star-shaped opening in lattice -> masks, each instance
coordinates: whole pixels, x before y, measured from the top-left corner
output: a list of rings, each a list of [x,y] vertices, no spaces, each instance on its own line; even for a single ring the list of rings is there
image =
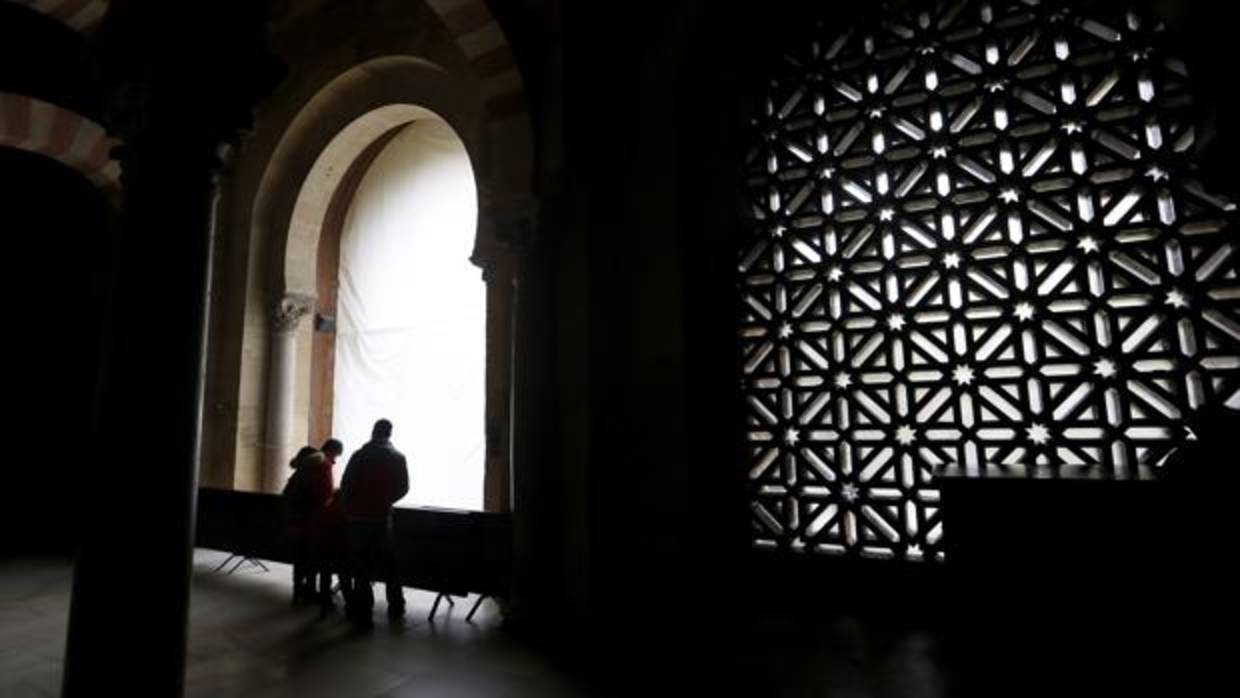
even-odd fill
[[[1094,369],[1094,374],[1104,378],[1111,378],[1118,374],[1118,368],[1115,362],[1108,358],[1101,358],[1093,363]]]
[[[1165,304],[1178,309],[1185,309],[1191,306],[1188,295],[1179,289],[1173,288],[1165,295]]]
[[[902,425],[896,429],[895,436],[897,442],[904,446],[908,446],[912,444],[916,436],[916,430],[908,425]]]
[[[1050,439],[1051,433],[1048,427],[1040,423],[1034,423],[1026,429],[1027,436],[1030,441],[1039,446],[1046,445]]]
[[[1028,322],[1037,314],[1033,304],[1025,301],[1017,303],[1013,309],[1013,313],[1017,319],[1023,322]]]

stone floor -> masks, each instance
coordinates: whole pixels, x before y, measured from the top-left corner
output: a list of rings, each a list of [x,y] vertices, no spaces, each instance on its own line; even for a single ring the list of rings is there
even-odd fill
[[[314,609],[289,609],[289,568],[275,564],[267,574],[249,566],[230,576],[211,573],[225,555],[200,549],[195,558],[187,682],[188,696],[280,696],[349,698],[535,696],[546,698],[586,695],[696,695],[704,692],[755,696],[822,696],[828,698],[940,698],[949,694],[939,638],[932,633],[847,619],[737,619],[721,646],[728,656],[691,657],[695,640],[678,623],[675,607],[658,610],[643,636],[626,639],[605,653],[610,663],[594,669],[591,680],[584,680],[502,631],[495,607],[488,601],[471,625],[463,620],[470,604],[460,602],[435,624],[425,621],[434,596],[407,588],[409,623],[399,630],[386,625],[381,600],[373,633],[355,633],[339,615],[320,622]],[[58,696],[72,568],[65,560],[0,561],[0,696]]]
[[[500,631],[497,611],[486,601],[471,625],[463,620],[470,604],[459,602],[433,624],[425,620],[435,596],[428,593],[406,589],[410,615],[404,628],[388,627],[380,600],[375,632],[355,634],[339,614],[320,622],[313,608],[289,609],[289,569],[276,563],[268,574],[250,566],[229,577],[211,572],[225,555],[200,549],[195,558],[186,696],[231,696],[364,697],[395,698],[409,696],[452,698],[458,696],[549,697],[588,695],[574,680],[555,670],[536,653],[524,648]],[[72,568],[65,560],[47,559],[0,563],[0,697],[58,696]]]
[[[0,696],[57,696],[59,689],[71,577],[71,568],[64,560],[23,560],[0,563]]]

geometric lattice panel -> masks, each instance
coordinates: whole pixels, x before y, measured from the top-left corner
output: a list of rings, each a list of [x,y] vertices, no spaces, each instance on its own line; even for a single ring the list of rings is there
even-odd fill
[[[1088,18],[1047,2],[952,2],[841,33],[825,30],[787,56],[769,87],[747,163],[754,226],[739,255],[742,357],[753,539],[759,547],[913,560],[940,559],[943,532],[932,470],[943,463],[1070,464],[1126,473],[1140,465],[1156,466],[1187,437],[1194,412],[1217,403],[1240,409],[1240,256],[1235,207],[1194,178],[1194,117],[1183,63],[1163,53],[1159,26],[1134,15]]]

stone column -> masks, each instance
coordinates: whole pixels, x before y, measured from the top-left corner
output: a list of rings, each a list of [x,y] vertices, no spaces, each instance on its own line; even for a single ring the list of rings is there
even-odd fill
[[[83,516],[75,565],[61,694],[67,697],[111,695],[176,696],[183,695],[195,516],[213,194],[221,162],[252,120],[253,105],[276,84],[280,70],[266,49],[266,3],[235,0],[199,4],[114,0],[94,38],[110,133],[124,141],[113,153],[121,161],[123,198],[114,253],[99,263],[111,270],[110,320],[97,434],[65,434],[65,438],[93,444],[91,460],[82,470]]]
[[[530,238],[536,222],[537,202],[531,197],[513,197],[500,201],[484,192],[479,221],[479,234],[472,260],[483,269],[483,279],[487,286],[485,408],[486,460],[484,482],[484,509],[490,512],[508,512],[513,508],[512,471],[513,329],[515,300],[514,274],[515,264],[514,246]]]
[[[564,508],[561,459],[557,418],[561,390],[557,372],[559,336],[556,317],[558,217],[543,202],[537,218],[531,218],[526,226],[516,226],[509,229],[520,234],[513,239],[513,288],[511,338],[511,488],[514,556],[512,599],[505,609],[505,620],[517,626],[542,622],[562,610],[566,590],[562,552]]]
[[[484,269],[484,280],[487,286],[485,406],[485,443],[484,510],[491,512],[506,512],[511,510],[511,432],[510,425],[511,403],[512,311],[513,304],[512,261],[506,256]]]
[[[269,349],[268,382],[264,433],[265,459],[263,483],[265,491],[278,492],[286,475],[287,464],[295,452],[293,441],[294,427],[294,409],[297,369],[297,331],[302,319],[311,313],[314,307],[314,297],[306,295],[289,293],[283,296],[276,306],[272,320],[272,332]]]

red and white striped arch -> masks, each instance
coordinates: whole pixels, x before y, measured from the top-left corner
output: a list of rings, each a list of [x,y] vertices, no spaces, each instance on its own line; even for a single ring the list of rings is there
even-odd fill
[[[481,81],[488,120],[494,122],[523,115],[527,112],[523,94],[523,82],[505,35],[483,0],[425,0],[426,4],[440,16],[450,35],[464,53]]]
[[[44,102],[26,97],[0,93],[0,143],[48,155],[87,175],[96,184],[108,190],[117,189],[118,166],[106,158],[112,143],[99,125],[79,115]],[[504,32],[483,0],[423,0],[439,17],[470,63],[481,82],[487,122],[497,126],[505,122],[529,119],[522,79]],[[15,0],[20,3],[45,14],[82,33],[92,33],[105,15],[110,0]]]
[[[525,111],[522,80],[503,32],[483,0],[425,0],[426,4],[438,14],[481,78],[486,95],[488,113],[494,121],[518,115]],[[93,32],[106,12],[110,0],[14,0],[19,3],[56,19],[74,30],[85,33]]]
[[[0,92],[0,146],[6,146],[44,155],[58,161],[82,174],[112,198],[119,190],[119,165],[110,158],[110,151],[116,142],[99,124],[70,110],[27,96]]]
[[[526,111],[522,80],[505,35],[483,0],[423,0],[441,18],[452,37],[458,44],[482,81],[489,121],[495,122],[524,115]],[[14,0],[19,3],[51,17],[80,32],[92,33],[106,12],[110,0]]]

